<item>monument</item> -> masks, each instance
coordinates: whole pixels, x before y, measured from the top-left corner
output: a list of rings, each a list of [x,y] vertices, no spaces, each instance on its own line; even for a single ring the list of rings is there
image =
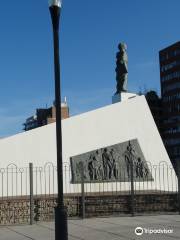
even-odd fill
[[[169,191],[169,186],[172,186],[170,191],[177,191],[176,180],[176,176],[165,148],[152,116],[150,109],[144,96],[139,96],[128,92],[127,84],[128,78],[128,64],[127,47],[124,43],[120,43],[117,55],[116,78],[116,91],[113,97],[113,104],[65,119],[62,122],[63,154],[63,161],[64,193],[70,194],[81,193],[81,188],[82,178],[85,185],[85,191],[96,193],[100,192],[129,191],[132,187],[132,178],[134,182],[134,189],[140,191],[146,190],[147,191]],[[53,123],[48,125],[12,136],[1,140],[0,143],[0,167],[3,169],[9,169],[5,166],[12,166],[12,161],[17,166],[23,167],[32,162],[39,170],[39,174],[34,178],[36,182],[40,181],[43,184],[37,185],[35,190],[36,194],[52,194],[57,193],[57,186],[55,183],[57,178],[56,163],[55,124]],[[15,173],[11,175],[11,181],[2,183],[2,187],[8,196],[13,192],[22,196],[27,194],[27,189],[26,184],[16,190],[11,183],[26,183],[26,178],[23,182],[21,178],[17,179]],[[46,170],[43,176],[42,168],[49,169],[50,165],[53,170],[52,174],[48,174]],[[170,168],[170,180],[166,170]],[[49,178],[49,183],[40,180]],[[0,179],[4,174],[4,170],[0,174]],[[28,175],[24,173],[24,178]],[[0,198],[2,196],[0,191]]]
[[[177,190],[175,173],[173,169],[168,170],[170,174],[168,176],[166,170],[171,164],[147,103],[144,96],[138,96],[129,100],[110,105],[88,112],[71,117],[62,121],[63,151],[63,160],[64,194],[81,193],[81,162],[85,167],[84,176],[85,192],[108,192],[129,191],[131,188],[131,176],[133,176],[135,189],[150,191],[162,191]],[[52,194],[57,193],[56,176],[57,178],[56,162],[55,125],[54,123],[22,133],[0,140],[0,169],[8,169],[9,182],[4,181],[1,188],[5,190],[3,196],[0,190],[0,198],[6,195],[11,196],[17,194],[22,196],[27,194],[26,178],[29,174],[19,172],[18,179],[16,179],[16,166],[14,174],[10,174],[12,163],[19,168],[28,166],[29,163],[33,163],[35,169],[39,169],[37,176],[36,173],[33,180],[40,184],[34,185],[36,194]],[[5,176],[4,170],[0,172],[0,177]],[[17,190],[11,183],[12,182],[18,186]],[[133,161],[133,170],[131,170],[132,166]],[[50,170],[52,174],[48,174]]]
[[[117,81],[116,87],[116,91],[113,97],[112,98],[112,103],[116,103],[122,101],[123,101],[136,96],[136,94],[130,93],[127,92],[128,74],[128,62],[127,45],[124,43],[120,43],[118,46],[119,51],[118,52],[116,56],[116,70],[115,68],[116,74],[116,83]]]
[[[113,145],[102,148],[72,157],[70,158],[71,164],[72,178],[71,183],[81,183],[82,179],[82,166],[83,166],[84,183],[97,182],[112,182],[116,181],[123,182],[130,182],[131,175],[130,171],[132,163],[134,167],[133,170],[133,174],[134,180],[139,181],[154,181],[151,174],[147,163],[144,156],[137,139],[133,139],[133,140]]]

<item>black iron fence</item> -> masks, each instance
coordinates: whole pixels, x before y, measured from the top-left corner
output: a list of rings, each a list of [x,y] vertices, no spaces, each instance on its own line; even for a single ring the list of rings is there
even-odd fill
[[[97,175],[95,168],[92,174],[93,179],[91,181],[87,180],[84,166],[81,167],[80,181],[73,181],[71,166],[67,163],[64,164],[64,169],[63,173],[64,181],[64,199],[68,212],[68,217],[83,217],[117,215],[128,215],[158,213],[180,213],[180,178],[178,179],[173,168],[163,161],[157,165],[152,165],[148,162],[149,175],[143,173],[141,168],[137,165],[132,165],[129,169],[123,168],[114,175],[109,171],[109,178],[99,181]],[[54,208],[56,204],[57,192],[57,168],[50,162],[41,167],[30,164],[28,167],[19,168],[16,164],[10,164],[4,168],[0,168],[0,224],[13,224],[28,223],[32,224],[35,221],[45,221],[54,219]]]

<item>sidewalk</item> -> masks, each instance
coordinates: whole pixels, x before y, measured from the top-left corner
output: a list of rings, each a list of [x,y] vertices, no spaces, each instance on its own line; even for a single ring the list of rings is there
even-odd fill
[[[127,240],[144,239],[142,240],[151,239],[157,240],[160,239],[165,240],[176,239],[180,239],[180,215],[160,215],[158,216],[150,216],[128,217],[99,218],[94,219],[76,220],[69,220],[68,222],[69,240]],[[0,240],[54,240],[54,222],[48,223],[43,222],[43,223],[34,224],[33,226],[28,225],[24,226],[14,226],[0,227]],[[140,237],[135,234],[135,227],[140,227],[148,229],[160,229],[173,230],[173,233],[153,234],[143,233]]]

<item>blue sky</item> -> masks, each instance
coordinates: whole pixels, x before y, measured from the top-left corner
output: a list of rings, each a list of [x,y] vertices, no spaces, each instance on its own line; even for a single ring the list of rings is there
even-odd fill
[[[149,1],[141,0],[114,0],[110,1],[104,0],[64,0],[63,5],[61,21],[60,40],[61,50],[60,54],[61,58],[61,66],[62,96],[67,96],[69,106],[71,115],[91,110],[111,103],[111,97],[114,93],[116,84],[115,77],[115,58],[117,50],[117,46],[119,42],[126,42],[128,46],[129,66],[129,77],[128,88],[130,92],[138,92],[139,90],[152,89],[160,91],[159,74],[158,51],[163,48],[179,40],[180,33],[179,22],[179,18],[180,0],[174,0],[170,1],[164,0],[153,0]],[[34,114],[36,108],[49,106],[53,103],[54,95],[53,52],[52,43],[52,30],[50,17],[48,8],[48,4],[46,0],[33,0],[29,1],[2,1],[0,11],[0,27],[1,31],[0,46],[0,79],[1,83],[0,92],[0,136],[8,136],[22,131],[22,124],[26,118]]]

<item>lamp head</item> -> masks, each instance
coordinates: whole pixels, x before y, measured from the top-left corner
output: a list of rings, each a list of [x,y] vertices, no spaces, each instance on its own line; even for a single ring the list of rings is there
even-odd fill
[[[55,6],[61,8],[62,4],[62,0],[49,0],[49,7],[51,7]]]

